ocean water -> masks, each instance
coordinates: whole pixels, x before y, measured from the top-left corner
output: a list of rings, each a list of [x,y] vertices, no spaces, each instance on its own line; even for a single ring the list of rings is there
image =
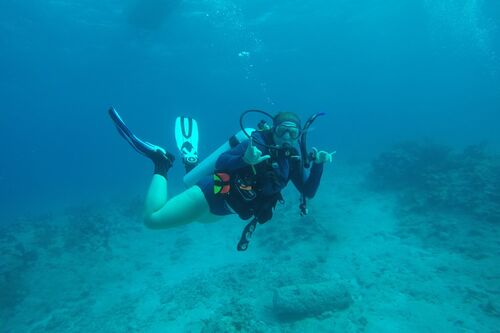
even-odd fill
[[[38,0],[26,1],[0,0],[0,253],[0,332],[500,332],[500,38],[500,2],[493,0],[341,0],[337,1],[149,0]],[[175,153],[174,122],[178,115],[190,115],[199,121],[202,160],[239,130],[239,114],[248,109],[295,112],[304,119],[317,112],[325,112],[308,134],[308,146],[336,152],[333,163],[326,165],[321,184],[305,218],[299,216],[299,195],[291,184],[284,192],[285,204],[277,207],[272,221],[258,227],[247,252],[234,250],[245,223],[232,215],[214,224],[192,224],[169,230],[150,230],[142,225],[142,206],[152,172],[152,163],[132,150],[119,136],[106,112],[113,105],[136,134]],[[169,194],[181,193],[184,169],[178,159],[169,174]],[[261,117],[249,115],[245,124],[254,127]]]

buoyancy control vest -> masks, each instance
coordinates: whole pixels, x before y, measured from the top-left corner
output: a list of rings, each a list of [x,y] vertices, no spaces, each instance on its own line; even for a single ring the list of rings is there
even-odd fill
[[[289,151],[269,149],[270,158],[263,162],[253,166],[248,165],[238,169],[230,171],[220,169],[215,171],[214,178],[214,192],[218,195],[223,196],[227,203],[239,216],[242,220],[254,219],[245,227],[237,249],[241,251],[246,250],[251,235],[254,230],[257,223],[262,224],[268,221],[272,218],[274,210],[278,202],[284,203],[281,191],[286,185],[290,176],[285,177],[280,173],[280,169],[279,161],[287,160],[290,168],[300,164],[300,160],[297,161],[298,152],[294,149],[290,149]],[[260,135],[266,144],[272,143],[272,133],[269,131],[259,131],[257,135]]]

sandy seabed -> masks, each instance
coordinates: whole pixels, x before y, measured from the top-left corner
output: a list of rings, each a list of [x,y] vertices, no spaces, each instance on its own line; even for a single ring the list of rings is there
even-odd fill
[[[333,166],[326,169],[321,187],[309,206],[310,214],[304,218],[298,215],[298,195],[290,186],[284,194],[287,203],[278,206],[273,220],[258,227],[246,253],[236,252],[236,246],[245,223],[232,216],[214,224],[194,224],[170,230],[154,231],[146,229],[141,222],[142,199],[68,208],[63,212],[33,216],[22,216],[1,225],[0,242],[2,257],[0,264],[0,332],[440,332],[500,332],[500,234],[498,224],[478,221],[466,215],[439,213],[402,214],[394,195],[371,192],[364,184],[368,168],[356,165]],[[292,301],[309,310],[282,314],[277,310],[276,295],[278,290],[299,290],[301,286],[313,287],[313,293],[307,297],[299,295]],[[314,293],[314,287],[330,281],[347,289],[348,305],[340,307]]]

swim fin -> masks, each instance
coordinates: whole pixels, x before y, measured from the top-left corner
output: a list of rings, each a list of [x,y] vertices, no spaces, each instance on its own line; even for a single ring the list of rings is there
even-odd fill
[[[167,169],[171,167],[175,157],[170,153],[161,147],[150,143],[139,138],[128,128],[123,120],[115,109],[112,106],[108,111],[108,113],[116,127],[116,128],[119,133],[136,151],[145,156],[151,159],[155,164],[162,163],[166,163]]]
[[[198,126],[196,120],[190,117],[180,116],[176,118],[175,127],[175,135],[176,143],[181,155],[187,173],[197,166],[199,162],[198,153]]]

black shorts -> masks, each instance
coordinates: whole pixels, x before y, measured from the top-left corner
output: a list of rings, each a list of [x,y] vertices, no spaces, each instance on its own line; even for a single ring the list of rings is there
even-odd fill
[[[222,216],[226,215],[235,214],[230,209],[225,199],[222,197],[214,193],[214,182],[213,175],[209,175],[204,177],[195,184],[202,190],[204,195],[209,206],[210,211],[212,214]]]

